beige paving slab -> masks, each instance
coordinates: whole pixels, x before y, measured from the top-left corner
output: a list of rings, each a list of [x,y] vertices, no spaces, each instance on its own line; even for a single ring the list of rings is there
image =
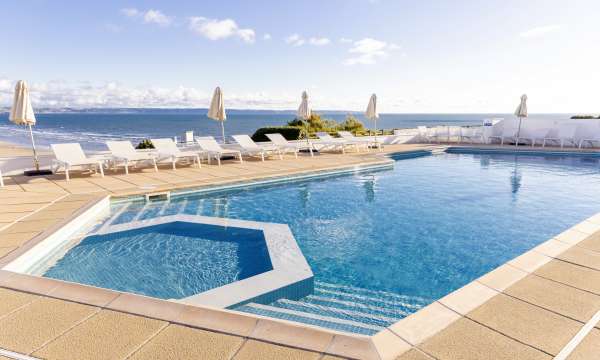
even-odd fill
[[[585,360],[600,359],[600,330],[596,329],[592,329],[592,330],[582,341],[574,350],[567,359],[570,360]]]
[[[547,263],[553,259],[550,257],[534,251],[529,251],[508,262],[508,264],[526,272],[533,272],[543,265]]]
[[[271,342],[323,352],[328,346],[333,338],[333,334],[304,326],[296,326],[286,323],[264,319],[260,319],[250,337]]]
[[[575,246],[561,254],[557,258],[567,261],[584,266],[598,270],[600,270],[600,252],[596,252],[584,249],[580,247]]]
[[[12,233],[12,234],[8,233],[0,232],[0,246],[6,247],[15,246],[17,247],[20,246],[27,241],[38,235],[41,231],[33,231],[33,232]]]
[[[0,276],[0,286],[20,291],[29,292],[44,295],[46,295],[56,288],[60,283],[53,279],[5,271],[2,272],[7,276]]]
[[[48,209],[44,209],[26,217],[24,220],[28,221],[47,220],[60,220],[68,218],[74,213],[75,209],[66,209],[58,210]]]
[[[39,298],[38,296],[22,292],[20,292],[2,288],[0,288],[0,319],[8,314],[33,301]]]
[[[11,225],[7,228],[3,230],[3,233],[9,234],[20,233],[40,232],[50,227],[59,221],[56,219],[46,219],[48,220],[43,220],[23,221],[15,223]]]
[[[553,260],[536,271],[535,274],[565,284],[600,295],[600,271],[577,265],[568,262],[557,260]]]
[[[27,354],[32,352],[60,335],[75,325],[96,312],[97,308],[85,305],[48,298],[40,298],[23,307],[0,320],[0,347],[6,349],[13,351]]]
[[[544,308],[586,323],[600,308],[600,296],[546,279],[534,275],[530,275],[507,289],[505,293]]]
[[[589,250],[600,252],[600,232],[597,232],[591,235],[590,235],[580,242],[578,245],[579,246]]]
[[[390,326],[389,329],[406,341],[413,345],[416,345],[438,332],[460,318],[459,314],[436,302],[435,302]]]
[[[320,358],[320,354],[315,352],[311,352],[303,350],[280,346],[254,340],[247,340],[242,346],[242,347],[233,359],[238,360],[280,360],[284,359],[289,360],[316,360]]]
[[[49,296],[61,299],[84,303],[90,305],[101,307],[105,306],[118,297],[120,293],[111,290],[82,285],[81,284],[65,282],[60,282],[58,286],[49,292]]]
[[[435,360],[435,359],[426,354],[422,351],[418,349],[414,348],[396,358],[396,360]]]
[[[9,205],[7,204],[2,203],[2,212],[5,213],[11,212],[24,213],[35,211],[48,204],[49,203],[31,204],[26,204],[22,203]]]
[[[230,359],[240,347],[245,339],[240,337],[222,334],[176,325],[170,325],[147,343],[129,359],[149,360],[176,359],[192,359],[213,360]]]
[[[8,223],[16,221],[26,216],[31,214],[31,212],[20,213],[2,212],[0,214],[0,223]],[[1,205],[1,200],[0,203]]]
[[[571,247],[571,244],[566,243],[558,240],[551,239],[535,247],[533,250],[534,251],[550,257],[555,257],[559,255]]]
[[[163,300],[130,293],[122,293],[114,300],[107,305],[107,308],[114,310],[141,315],[168,321],[175,321],[179,316],[186,306],[180,303],[167,301]]]
[[[599,231],[600,231],[600,224],[586,220],[582,222],[577,224],[573,227],[574,230],[590,235],[588,234],[593,234]]]
[[[398,337],[398,336],[387,329],[380,331],[372,336],[371,335],[371,340],[380,358],[384,360],[387,359],[393,359],[410,350],[412,346],[406,342]]]
[[[590,234],[579,231],[575,228],[571,228],[556,236],[555,239],[569,244],[571,245],[575,245],[582,241],[584,239],[589,236],[589,235]]]
[[[181,323],[197,327],[219,331],[226,333],[244,336],[248,336],[252,332],[258,321],[256,318],[251,316],[213,309],[209,309],[193,306],[186,306],[175,321]]]
[[[432,355],[436,358],[442,360],[549,360],[553,357],[538,350],[513,340],[497,332],[491,330],[466,318],[461,318],[435,336],[428,340],[420,346],[425,352]]]
[[[486,303],[470,313],[468,317],[501,333],[553,355],[557,354],[579,330],[583,324],[541,308],[502,294],[491,299]]]
[[[18,248],[16,247],[0,247],[0,258],[1,258],[10,253],[14,250]]]
[[[368,337],[350,336],[342,334],[336,334],[333,339],[326,352],[333,355],[338,356],[368,360],[379,360],[380,356],[372,341]]]
[[[108,359],[121,359],[137,350],[143,344],[152,337],[168,323],[165,322],[108,310],[102,310],[94,316],[70,330],[59,338],[35,352],[34,356],[51,359]]]
[[[491,298],[499,293],[499,292],[478,282],[471,282],[463,287],[447,295],[438,301],[455,312],[464,315],[476,308]]]
[[[527,272],[507,264],[504,264],[476,280],[482,284],[498,291],[502,291],[528,275]]]

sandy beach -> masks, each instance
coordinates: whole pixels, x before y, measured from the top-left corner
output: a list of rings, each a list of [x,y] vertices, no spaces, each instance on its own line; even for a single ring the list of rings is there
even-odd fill
[[[32,156],[32,148],[24,146],[0,141],[0,157],[4,157],[27,156]],[[38,150],[38,155],[48,154],[49,152],[45,150]]]

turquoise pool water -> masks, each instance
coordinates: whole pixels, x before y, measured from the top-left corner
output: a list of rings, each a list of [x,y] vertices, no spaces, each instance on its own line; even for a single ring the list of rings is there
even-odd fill
[[[502,154],[447,153],[440,155],[398,159],[392,169],[366,172],[271,185],[255,186],[172,198],[169,202],[142,203],[138,202],[113,204],[113,217],[106,220],[114,224],[180,213],[234,218],[288,224],[314,273],[316,282],[314,294],[299,300],[282,299],[270,304],[246,304],[237,310],[304,322],[356,333],[371,334],[432,302],[599,211],[600,205],[600,162],[599,158]],[[46,275],[61,278],[81,272],[78,267],[59,262]],[[111,276],[96,285],[115,289],[133,279]],[[146,251],[139,254],[128,251],[126,258],[145,263]],[[87,267],[83,272],[88,279],[104,276]],[[162,255],[167,250],[155,245],[152,251]]]

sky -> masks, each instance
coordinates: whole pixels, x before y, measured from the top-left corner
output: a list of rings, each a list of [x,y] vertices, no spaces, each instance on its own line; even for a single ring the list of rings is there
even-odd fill
[[[528,94],[530,111],[536,113],[600,113],[600,32],[598,28],[599,0],[451,0],[305,0],[296,2],[276,0],[102,1],[22,0],[0,2],[2,54],[0,58],[0,106],[10,106],[15,81],[22,79],[30,84],[34,107],[206,107],[216,85],[224,90],[226,107],[242,109],[293,109],[297,107],[303,90],[308,91],[313,109],[364,110],[371,94],[377,93],[380,112],[417,113],[508,113],[513,111],[523,93]]]

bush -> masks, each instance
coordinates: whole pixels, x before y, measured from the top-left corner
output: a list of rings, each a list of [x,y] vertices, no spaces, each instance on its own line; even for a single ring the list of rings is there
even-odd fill
[[[600,115],[599,117],[596,117],[592,115],[575,115],[570,118],[572,119],[600,119]]]
[[[346,120],[336,127],[338,128],[336,129],[344,131],[349,131],[355,134],[360,133],[364,133],[365,129],[363,124],[355,117],[351,115],[347,115]]]
[[[252,136],[253,141],[258,142],[265,142],[270,140],[266,136],[266,134],[276,133],[280,133],[282,136],[288,140],[299,140],[302,130],[300,127],[288,126],[282,126],[280,127],[265,127],[257,129]]]
[[[154,145],[152,143],[149,139],[145,139],[139,143],[136,147],[136,149],[154,149]]]

